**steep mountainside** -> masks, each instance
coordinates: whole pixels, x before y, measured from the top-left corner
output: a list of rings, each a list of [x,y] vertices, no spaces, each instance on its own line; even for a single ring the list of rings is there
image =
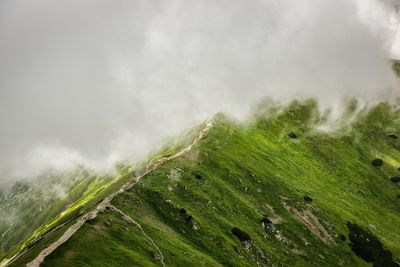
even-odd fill
[[[50,220],[30,237],[8,253],[1,264],[13,266],[36,266],[40,263],[44,266],[221,266],[368,266],[372,263],[376,266],[397,266],[400,259],[400,138],[400,111],[384,103],[353,118],[355,122],[332,133],[318,132],[314,126],[325,119],[318,114],[314,101],[304,103],[293,102],[289,107],[268,110],[268,117],[261,112],[248,124],[239,123],[220,114],[201,126],[178,143],[162,152],[144,165],[122,167],[116,176],[94,186],[90,194],[83,194],[62,213]],[[350,105],[347,116],[353,116],[354,105]]]
[[[94,176],[84,169],[69,173],[65,173],[61,174],[54,171],[41,176],[32,181],[22,181],[15,183],[9,190],[0,191],[0,255],[2,255],[19,242],[27,238],[37,228],[64,210],[70,205],[105,181]]]

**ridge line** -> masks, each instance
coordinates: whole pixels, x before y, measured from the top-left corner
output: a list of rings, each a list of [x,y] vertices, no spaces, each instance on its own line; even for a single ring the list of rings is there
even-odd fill
[[[56,250],[59,246],[68,241],[80,228],[84,223],[88,220],[94,219],[98,213],[105,210],[107,206],[111,207],[112,206],[111,202],[114,197],[119,194],[129,189],[133,186],[138,183],[140,179],[148,174],[164,163],[180,156],[191,150],[193,146],[206,136],[208,132],[213,126],[213,117],[210,117],[206,122],[206,126],[202,129],[194,139],[190,145],[186,147],[174,154],[170,156],[162,158],[153,163],[148,165],[145,172],[139,176],[133,177],[124,184],[121,187],[118,191],[111,194],[103,200],[97,205],[95,209],[87,213],[79,219],[78,218],[77,222],[68,228],[61,237],[40,252],[36,258],[30,262],[26,264],[26,267],[39,267],[46,257]],[[10,259],[5,265],[5,266],[12,261]]]

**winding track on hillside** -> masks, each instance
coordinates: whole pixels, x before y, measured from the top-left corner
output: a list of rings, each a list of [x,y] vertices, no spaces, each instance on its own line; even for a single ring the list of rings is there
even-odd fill
[[[159,255],[160,258],[158,259],[164,267],[166,266],[164,262],[164,257],[162,252],[153,239],[148,235],[146,233],[138,222],[133,219],[128,215],[124,213],[124,212],[112,205],[110,205],[109,208],[114,211],[122,215],[123,219],[134,224],[139,228],[143,235],[147,238],[154,248],[158,251]]]
[[[39,267],[46,257],[56,250],[58,247],[70,239],[80,228],[86,221],[93,219],[97,216],[98,213],[104,211],[108,206],[118,211],[111,203],[112,199],[117,195],[129,189],[137,183],[138,183],[140,179],[148,174],[164,163],[180,156],[190,151],[194,145],[195,145],[202,139],[206,136],[208,132],[213,126],[213,119],[212,117],[207,120],[205,128],[201,130],[197,136],[190,145],[184,148],[173,155],[161,158],[155,162],[148,165],[144,173],[138,176],[134,177],[125,183],[118,191],[113,193],[107,197],[98,204],[95,209],[87,213],[77,220],[77,222],[68,228],[61,237],[39,253],[37,257],[26,265],[28,267]],[[152,244],[158,251],[161,257],[160,261],[164,267],[165,265],[163,261],[164,259],[162,252],[150,237],[139,227]],[[134,224],[139,225],[135,222],[129,216],[125,218]],[[120,213],[126,216],[122,211]]]

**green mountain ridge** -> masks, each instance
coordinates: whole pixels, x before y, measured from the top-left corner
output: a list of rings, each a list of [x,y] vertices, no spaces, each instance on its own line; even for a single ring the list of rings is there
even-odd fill
[[[198,135],[206,124],[195,128],[178,141],[142,164],[120,166],[117,176],[104,179],[97,177],[87,178],[86,190],[78,190],[73,200],[67,195],[68,205],[58,205],[54,212],[42,211],[44,219],[17,237],[4,248],[3,265],[22,266],[32,261],[59,238],[73,225],[129,181],[133,183],[115,196],[94,218],[86,220],[70,238],[45,257],[41,266],[184,266],[368,266],[397,266],[400,259],[400,184],[397,180],[400,166],[400,109],[383,103],[357,115],[354,102],[349,105],[347,116],[357,118],[334,133],[318,132],[315,127],[324,120],[314,101],[294,102],[285,107],[263,108],[248,123],[240,123],[220,113],[213,118],[212,126],[200,139]],[[192,147],[175,157],[170,157],[192,144],[197,135],[198,140]]]

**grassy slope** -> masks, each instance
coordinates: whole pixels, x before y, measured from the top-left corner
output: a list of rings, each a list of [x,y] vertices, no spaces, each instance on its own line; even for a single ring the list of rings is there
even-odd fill
[[[108,185],[112,183],[112,180],[99,180],[94,178],[89,182],[85,182],[84,186],[80,185],[70,191],[70,194],[65,199],[52,202],[47,209],[38,214],[36,211],[28,210],[24,211],[26,219],[20,221],[25,223],[27,225],[22,227],[17,231],[12,233],[11,237],[13,242],[21,241],[4,255],[5,258],[9,258],[20,251],[34,247],[38,241],[42,240],[44,236],[56,229],[57,227],[76,219],[81,214],[87,211],[103,196],[110,193],[103,190],[108,187]],[[76,194],[77,200],[72,204],[64,203],[68,200],[72,200],[75,198],[71,196]],[[54,240],[54,236],[52,233],[49,238]],[[24,236],[26,237],[24,239],[20,238]],[[8,241],[9,245],[13,244]],[[33,223],[26,223],[28,221]],[[17,227],[18,225],[12,226]],[[39,243],[44,243],[43,241]]]
[[[58,175],[48,175],[43,177],[39,177],[37,181],[31,182],[20,182],[15,184],[0,200],[0,241],[1,243],[0,256],[8,251],[20,241],[28,238],[37,228],[62,212],[72,203],[78,200],[89,192],[91,187],[96,186],[100,181],[98,178],[90,175],[84,171],[71,173],[67,175],[68,178]],[[54,188],[62,188],[67,190],[64,197],[58,197],[54,192]],[[10,220],[8,216],[12,216]]]
[[[86,171],[78,172],[81,177],[80,179],[74,179],[76,173],[66,174],[62,176],[51,174],[38,178],[30,183],[24,182],[17,182],[12,189],[0,195],[0,241],[0,259],[8,259],[18,253],[22,256],[15,262],[16,266],[33,259],[35,255],[53,241],[68,228],[61,225],[73,221],[82,214],[94,208],[99,201],[118,189],[130,178],[144,167],[144,162],[152,162],[162,157],[174,154],[178,150],[192,142],[193,138],[204,125],[197,125],[178,138],[167,140],[166,144],[160,151],[156,152],[144,161],[133,164],[121,163],[117,168],[117,174],[113,177],[104,176],[100,177],[89,175]],[[63,187],[67,192],[64,197],[51,196],[47,193],[55,188]],[[8,220],[7,213],[17,211],[17,216],[12,220]],[[55,234],[48,234],[55,230]]]
[[[311,127],[313,119],[317,119],[313,102],[302,105],[295,103],[271,119],[257,118],[252,125],[241,125],[221,116],[217,118],[211,131],[190,153],[164,164],[141,180],[137,185],[114,199],[113,204],[137,221],[163,252],[165,265],[190,265],[205,266],[228,265],[250,266],[255,264],[285,266],[363,266],[367,264],[351,251],[347,241],[343,241],[337,236],[341,233],[347,235],[346,221],[355,222],[373,232],[394,255],[398,260],[400,256],[399,201],[400,188],[390,181],[390,177],[398,174],[400,165],[400,141],[388,138],[387,133],[400,133],[399,114],[385,105],[380,105],[357,121],[351,131],[339,136],[317,133]],[[83,227],[67,242],[45,259],[44,266],[110,266],[131,265],[148,266],[161,264],[155,258],[156,251],[135,225],[128,223],[116,212],[106,211]],[[311,211],[329,233],[333,241],[324,241],[313,233],[284,207],[284,203],[300,211]],[[254,242],[249,249],[230,232],[233,227],[238,227],[250,235]],[[280,232],[279,236],[265,230],[259,220],[265,216],[278,220],[276,226]],[[373,167],[370,162],[376,157],[381,157],[385,162],[382,167]],[[307,205],[302,198],[308,193],[315,200]],[[292,140],[286,135],[292,130],[300,137]],[[185,219],[187,215],[192,215],[198,230],[193,229],[193,222]],[[180,174],[171,178],[171,169]],[[181,213],[183,207],[188,214]]]

